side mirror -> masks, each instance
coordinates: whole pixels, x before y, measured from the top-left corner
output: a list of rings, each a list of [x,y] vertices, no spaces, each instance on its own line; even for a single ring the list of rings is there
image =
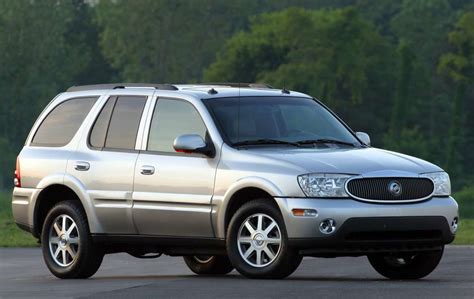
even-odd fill
[[[363,132],[356,132],[356,136],[366,145],[370,146],[371,144],[370,137],[367,133]]]
[[[201,136],[196,134],[185,134],[179,136],[174,140],[173,147],[176,152],[186,153],[190,154],[195,153],[203,154],[210,157],[213,157],[215,153],[214,146],[213,148],[212,143],[207,144]]]

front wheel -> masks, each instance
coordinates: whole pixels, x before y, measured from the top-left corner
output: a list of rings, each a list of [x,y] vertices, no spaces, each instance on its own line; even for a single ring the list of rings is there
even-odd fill
[[[87,278],[96,273],[100,266],[104,255],[103,251],[100,247],[93,243],[89,230],[87,219],[84,211],[81,205],[76,201],[65,201],[57,204],[50,210],[46,218],[43,226],[41,238],[43,255],[45,262],[51,273],[60,278],[68,279],[73,278]]]
[[[295,271],[303,258],[295,250],[289,247],[288,238],[284,221],[280,211],[272,201],[267,199],[258,199],[245,204],[234,214],[228,228],[227,237],[227,248],[229,259],[238,271],[243,275],[250,278],[283,278],[288,276]]]
[[[395,254],[374,254],[368,256],[369,261],[373,268],[380,274],[391,279],[417,279],[422,278],[430,274],[438,265],[442,257],[444,246],[441,250],[429,252]]]
[[[227,256],[183,256],[184,260],[189,269],[195,273],[201,275],[224,275],[230,272],[234,269]]]

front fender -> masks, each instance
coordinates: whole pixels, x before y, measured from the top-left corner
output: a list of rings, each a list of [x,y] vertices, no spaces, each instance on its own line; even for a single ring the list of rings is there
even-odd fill
[[[224,239],[226,234],[225,227],[225,217],[226,211],[228,207],[232,197],[237,192],[243,189],[248,188],[256,188],[260,189],[268,194],[273,197],[279,197],[283,196],[282,190],[272,182],[267,179],[260,177],[254,176],[246,177],[239,179],[232,184],[230,186],[227,190],[223,196],[214,195],[212,202],[213,209],[212,212],[212,217],[215,230],[216,237],[219,238]],[[280,210],[281,208],[279,204]]]

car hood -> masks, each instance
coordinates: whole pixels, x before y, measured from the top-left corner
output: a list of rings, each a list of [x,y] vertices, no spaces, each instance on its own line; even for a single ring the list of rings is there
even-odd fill
[[[290,149],[286,147],[258,148],[248,149],[247,153],[253,155],[279,162],[278,164],[291,164],[296,167],[304,169],[307,173],[340,173],[373,176],[388,176],[397,175],[406,176],[429,172],[443,171],[438,166],[423,160],[403,154],[375,148],[344,148],[336,146],[322,149],[312,148],[309,149],[303,148]]]

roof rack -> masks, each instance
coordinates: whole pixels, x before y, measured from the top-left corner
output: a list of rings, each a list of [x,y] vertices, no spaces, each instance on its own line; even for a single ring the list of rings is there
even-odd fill
[[[73,86],[67,89],[67,92],[78,91],[96,90],[101,89],[114,89],[137,88],[151,88],[163,90],[178,90],[178,88],[171,84],[160,84],[140,83],[113,83],[109,84],[101,84],[89,85]]]
[[[244,83],[226,82],[221,82],[217,83],[204,83],[190,84],[200,86],[200,85],[207,86],[213,86],[211,85],[218,86],[224,86],[238,88],[255,88],[274,89],[271,85],[263,83]]]

